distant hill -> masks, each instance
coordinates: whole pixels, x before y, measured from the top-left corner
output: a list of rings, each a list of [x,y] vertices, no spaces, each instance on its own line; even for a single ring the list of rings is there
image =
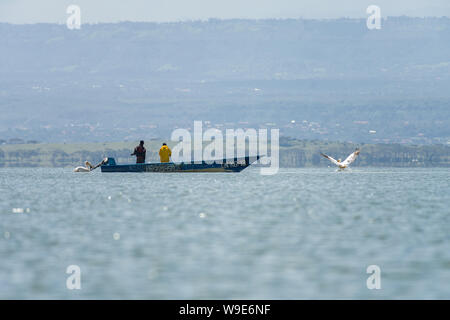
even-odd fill
[[[202,22],[163,23],[130,23],[83,25],[81,30],[69,30],[63,25],[46,24],[24,25],[0,24],[0,139],[20,138],[26,140],[53,141],[113,141],[167,137],[176,126],[190,128],[194,120],[210,121],[212,126],[227,127],[279,127],[283,135],[306,139],[333,140],[374,143],[448,143],[450,139],[450,29],[450,19],[395,17],[383,21],[381,30],[367,30],[365,20],[354,19],[324,20],[213,20]]]

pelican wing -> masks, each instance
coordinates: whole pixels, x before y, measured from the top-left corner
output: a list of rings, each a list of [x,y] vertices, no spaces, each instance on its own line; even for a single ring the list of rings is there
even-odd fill
[[[360,150],[358,149],[350,155],[343,161],[342,165],[347,166],[354,162],[360,153]]]
[[[333,158],[325,154],[321,153],[322,156],[326,158],[334,164],[338,166],[339,166],[339,162]]]

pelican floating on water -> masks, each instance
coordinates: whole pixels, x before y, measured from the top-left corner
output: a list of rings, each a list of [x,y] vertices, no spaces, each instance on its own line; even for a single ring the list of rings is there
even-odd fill
[[[95,166],[91,166],[93,165],[88,161],[85,161],[85,166],[79,166],[74,169],[74,172],[89,172],[93,170],[106,163],[107,161],[107,157],[100,162],[100,163]]]
[[[359,149],[355,149],[357,150],[350,155],[343,161],[340,159],[337,160],[325,154],[321,153],[321,155],[329,160],[338,167],[339,167],[340,170],[343,170],[347,168],[350,164],[354,162],[360,153],[360,151]]]
[[[89,172],[91,171],[93,167],[89,161],[85,161],[85,166],[83,167],[84,166],[79,166],[74,169],[74,172]]]

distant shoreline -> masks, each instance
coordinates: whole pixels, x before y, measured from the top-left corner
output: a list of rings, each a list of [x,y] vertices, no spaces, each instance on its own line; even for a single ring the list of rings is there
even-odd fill
[[[311,141],[283,138],[280,142],[280,167],[329,167],[328,161],[320,156],[320,152],[325,152],[336,157],[344,157],[358,147],[362,148],[361,155],[354,165],[362,167],[372,166],[387,167],[450,167],[450,146],[442,145],[412,145],[390,144],[358,144],[339,142]],[[104,143],[72,143],[18,144],[0,145],[0,167],[71,167],[79,165],[87,160],[93,163],[97,163],[106,157],[114,157],[120,163],[127,163],[135,161],[130,155],[137,142],[108,142]],[[162,141],[150,140],[146,143],[147,151],[147,161],[152,162],[160,161],[157,153]],[[169,146],[173,146],[177,143],[168,141]]]

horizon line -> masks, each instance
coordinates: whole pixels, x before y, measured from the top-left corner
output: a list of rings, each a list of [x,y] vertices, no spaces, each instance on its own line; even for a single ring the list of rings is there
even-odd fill
[[[144,23],[153,24],[167,24],[190,23],[206,23],[214,21],[224,22],[233,21],[309,21],[321,21],[325,22],[343,20],[366,20],[368,17],[362,17],[358,18],[354,17],[320,18],[306,18],[302,17],[294,18],[219,18],[211,17],[206,19],[184,19],[176,20],[158,21],[136,20],[120,20],[112,22],[106,22],[102,21],[94,22],[82,22],[83,25],[115,24],[127,23],[146,24]],[[450,19],[450,16],[414,16],[401,15],[397,16],[390,16],[382,17],[382,20],[396,19],[400,18],[417,19]],[[38,25],[42,24],[55,25],[66,25],[66,22],[41,22],[19,23],[4,21],[0,21],[0,24],[4,24],[21,26]]]

